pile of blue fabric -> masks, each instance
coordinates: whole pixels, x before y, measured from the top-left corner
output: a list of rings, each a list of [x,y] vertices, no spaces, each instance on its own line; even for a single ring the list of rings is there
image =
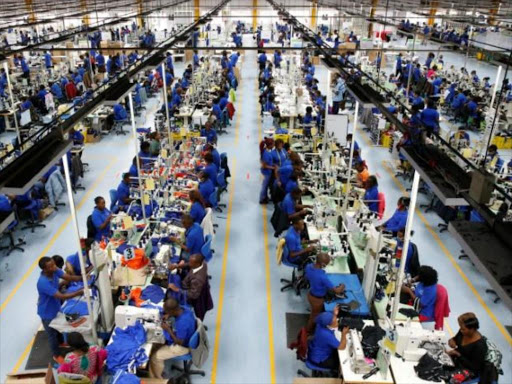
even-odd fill
[[[146,340],[146,332],[141,322],[137,321],[136,325],[129,326],[124,329],[116,327],[113,337],[113,342],[106,347],[108,354],[106,363],[108,372],[113,373],[119,370],[126,372],[129,372],[133,367],[137,367],[143,365],[148,361],[148,357],[142,347]]]
[[[128,373],[121,370],[118,370],[115,374],[115,375],[111,377],[110,384],[140,384],[141,382],[140,378],[139,378],[133,374]]]
[[[67,315],[71,315],[73,314],[81,316],[79,317],[86,316],[89,314],[86,302],[79,299],[69,299],[63,304],[60,311]]]

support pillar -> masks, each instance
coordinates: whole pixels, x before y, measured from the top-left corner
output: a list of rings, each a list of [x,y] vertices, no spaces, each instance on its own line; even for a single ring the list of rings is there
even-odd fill
[[[370,20],[374,18],[375,16],[376,10],[379,0],[372,0],[372,4],[369,17],[370,19]],[[373,21],[372,21],[369,22],[368,31],[368,38],[373,38]]]
[[[140,28],[144,29],[144,21],[142,15],[144,6],[143,5],[143,0],[137,0],[137,23],[139,27]]]
[[[82,17],[82,21],[85,26],[89,27],[90,20],[89,18],[89,14],[87,13]],[[87,0],[80,0],[81,9],[83,12],[87,12]]]
[[[488,21],[489,25],[496,25],[496,16],[499,11],[501,4],[498,0],[493,0],[492,2],[493,6],[490,10],[489,13],[489,17]]]
[[[200,0],[194,0],[194,21],[198,21],[200,17]]]
[[[34,22],[37,20],[33,5],[33,0],[25,0],[25,4],[28,12],[29,12],[29,16],[28,21],[30,22]]]
[[[428,25],[431,26],[433,25],[435,20],[435,16],[437,12],[437,9],[438,1],[433,1],[429,12]]]
[[[310,29],[316,32],[317,24],[317,17],[318,7],[317,0],[312,0],[311,11]]]
[[[258,24],[258,8],[257,10],[258,4],[258,0],[253,0],[252,5],[253,9],[252,10],[252,27],[254,32],[256,31]]]

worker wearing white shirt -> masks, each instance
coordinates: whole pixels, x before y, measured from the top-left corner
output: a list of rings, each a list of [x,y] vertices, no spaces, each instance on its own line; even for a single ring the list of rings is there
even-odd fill
[[[344,97],[346,86],[344,79],[338,73],[335,85],[333,89],[333,104],[332,113],[334,114],[338,114],[341,104],[344,100]]]

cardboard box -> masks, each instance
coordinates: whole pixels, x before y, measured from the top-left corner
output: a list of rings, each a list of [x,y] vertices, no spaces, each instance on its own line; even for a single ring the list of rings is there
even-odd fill
[[[11,373],[7,373],[5,384],[55,384],[56,382],[53,375],[53,371],[50,365],[47,369],[34,370]],[[157,382],[153,384],[158,384]]]
[[[167,383],[169,380],[164,379],[148,378],[141,378],[141,384],[167,384]]]
[[[43,221],[47,218],[54,212],[54,208],[49,206],[40,210],[39,209],[38,217],[39,221]]]
[[[101,135],[99,134],[94,135],[92,134],[85,133],[84,136],[84,142],[87,143],[95,143],[100,141],[101,139]]]

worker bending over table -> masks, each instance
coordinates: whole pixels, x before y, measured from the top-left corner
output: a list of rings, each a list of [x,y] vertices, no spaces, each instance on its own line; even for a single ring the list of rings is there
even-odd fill
[[[196,330],[196,320],[193,313],[185,307],[181,307],[176,299],[170,298],[164,302],[163,311],[163,315],[161,325],[166,340],[166,344],[162,346],[151,356],[149,373],[150,377],[163,379],[163,373],[165,361],[170,359],[190,353],[189,343],[192,336]],[[168,322],[171,317],[174,318],[174,326],[171,327]]]
[[[188,262],[190,255],[200,253],[202,248],[204,244],[204,239],[203,230],[199,224],[195,222],[193,218],[188,214],[184,214],[181,219],[183,227],[186,229],[185,234],[185,242],[176,237],[169,237],[170,241],[177,245],[182,249],[182,253],[181,257]]]
[[[299,217],[295,217],[292,221],[292,226],[288,230],[285,236],[286,248],[288,252],[288,261],[293,264],[300,266],[304,263],[315,250],[315,246],[309,244],[314,244],[318,243],[318,240],[302,240],[301,235],[305,229],[304,220]],[[303,244],[310,245],[306,248],[303,248]]]

